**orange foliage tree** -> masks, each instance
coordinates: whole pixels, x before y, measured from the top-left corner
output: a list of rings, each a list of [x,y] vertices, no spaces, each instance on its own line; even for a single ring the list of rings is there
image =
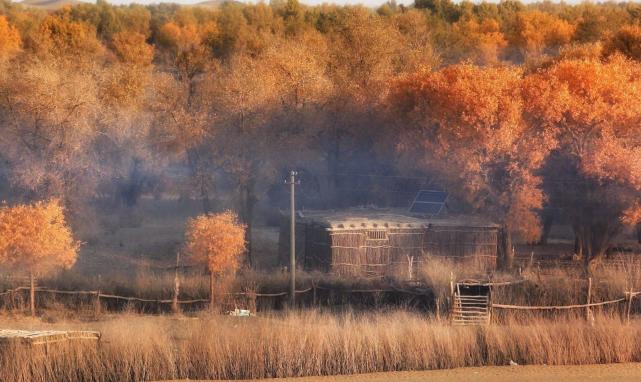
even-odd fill
[[[546,187],[553,205],[560,209],[571,221],[577,236],[577,249],[584,257],[587,271],[592,261],[601,257],[607,249],[611,239],[622,229],[622,223],[633,225],[639,218],[639,202],[641,193],[641,140],[641,65],[618,55],[605,61],[593,60],[564,60],[546,69],[530,75],[524,81],[524,102],[527,120],[532,125],[546,130],[555,141],[556,148],[546,164]]]
[[[453,30],[458,39],[455,43],[460,46],[461,52],[457,52],[455,59],[460,59],[460,55],[464,54],[468,56],[475,62],[482,64],[493,64],[499,61],[504,49],[507,47],[507,41],[500,29],[500,24],[495,19],[486,19],[480,22],[473,18],[464,19],[459,21],[453,25]]]
[[[58,268],[69,268],[75,263],[80,245],[78,241],[74,240],[72,233],[65,220],[64,211],[58,200],[54,199],[46,202],[37,202],[31,205],[21,204],[14,206],[4,206],[0,208],[0,264],[14,270],[27,272],[30,276],[30,297],[31,313],[35,316],[35,277],[45,275]]]
[[[538,11],[518,13],[508,39],[513,48],[517,50],[519,54],[525,57],[529,54],[537,55],[546,52],[546,50],[557,48],[571,41],[574,35],[576,27],[568,22],[553,15]]]
[[[19,33],[17,29],[13,26],[9,24],[6,17],[0,14],[0,60],[10,57],[20,51],[21,47],[21,38]]]
[[[612,36],[610,38],[605,44],[604,53],[607,55],[619,52],[632,59],[639,61],[641,61],[641,27],[636,25],[624,26]]]
[[[434,73],[418,73],[402,78],[396,82],[390,99],[394,106],[394,116],[409,126],[399,145],[400,151],[406,154],[409,163],[418,163],[421,168],[434,175],[442,185],[477,209],[497,220],[503,228],[499,259],[504,267],[510,267],[512,259],[511,233],[516,232],[528,240],[535,240],[539,234],[539,220],[536,212],[542,205],[544,197],[539,185],[541,180],[535,173],[545,157],[547,144],[544,135],[528,126],[522,119],[522,104],[519,92],[522,72],[511,68],[485,68],[465,64],[451,66]]]
[[[237,270],[240,264],[241,257],[245,249],[245,226],[238,221],[238,217],[231,210],[222,213],[201,215],[189,221],[186,234],[186,250],[195,262],[206,264],[210,274],[210,300],[213,308],[215,286],[215,278]]]

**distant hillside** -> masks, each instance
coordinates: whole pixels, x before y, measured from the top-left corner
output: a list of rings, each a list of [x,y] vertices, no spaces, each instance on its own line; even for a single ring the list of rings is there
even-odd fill
[[[16,4],[21,4],[25,6],[31,7],[48,10],[53,10],[61,8],[68,5],[75,5],[83,3],[83,1],[75,0],[24,0]]]
[[[24,0],[15,3],[31,7],[48,10],[53,10],[58,9],[67,5],[75,5],[89,2],[91,1],[71,0]],[[225,3],[230,2],[234,2],[236,1],[224,0],[208,0],[200,2],[192,2],[188,0],[174,0],[175,3],[186,6],[196,6],[210,8],[219,8]],[[165,1],[169,3],[173,1]],[[133,0],[134,3],[138,1]],[[156,3],[161,1],[157,0]]]
[[[228,2],[232,2],[234,1],[224,0],[206,0],[208,1],[204,1],[193,4],[194,6],[205,7],[217,8]]]

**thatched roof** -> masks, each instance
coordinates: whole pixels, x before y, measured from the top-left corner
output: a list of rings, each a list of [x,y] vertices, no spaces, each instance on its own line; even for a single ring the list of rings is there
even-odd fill
[[[465,227],[488,228],[498,228],[498,225],[476,216],[447,216],[435,218],[423,218],[410,215],[407,210],[397,209],[354,208],[344,210],[302,211],[298,212],[298,220],[302,223],[315,224],[331,230],[370,229],[401,228],[412,229],[434,227]]]

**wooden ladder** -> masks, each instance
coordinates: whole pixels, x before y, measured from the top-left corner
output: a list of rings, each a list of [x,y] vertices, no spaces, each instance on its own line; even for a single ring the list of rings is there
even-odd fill
[[[488,325],[490,322],[490,303],[488,295],[461,295],[459,291],[457,290],[454,295],[451,318],[452,318],[452,325]]]

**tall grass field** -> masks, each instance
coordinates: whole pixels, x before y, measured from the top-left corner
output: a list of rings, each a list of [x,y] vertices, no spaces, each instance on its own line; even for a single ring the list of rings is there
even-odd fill
[[[100,342],[51,345],[47,348],[17,346],[0,352],[0,380],[8,382],[15,381],[139,381],[171,379],[245,379],[346,374],[389,371],[442,369],[468,366],[505,365],[512,361],[522,364],[572,365],[641,361],[641,322],[637,321],[627,324],[614,317],[598,316],[592,324],[580,318],[566,317],[560,320],[532,319],[525,323],[479,327],[457,327],[416,314],[404,312],[327,314],[315,311],[244,318],[204,314],[196,317],[118,315],[103,321],[88,323],[69,321],[49,324],[24,318],[4,317],[0,322],[3,327],[85,329],[100,330],[103,336]]]

